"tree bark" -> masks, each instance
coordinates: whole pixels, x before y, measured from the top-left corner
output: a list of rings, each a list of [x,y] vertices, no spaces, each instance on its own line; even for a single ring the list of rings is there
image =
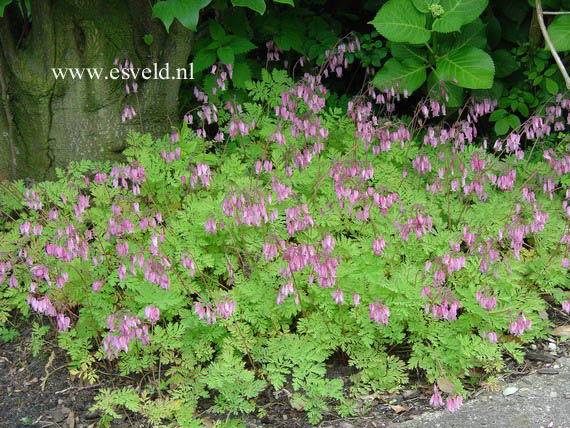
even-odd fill
[[[152,66],[155,61],[160,69],[167,62],[171,70],[186,66],[190,52],[193,34],[175,21],[167,34],[161,22],[153,20],[150,4],[143,0],[114,1],[110,0],[31,0],[31,23],[29,33],[18,42],[23,33],[14,22],[24,22],[17,7],[8,7],[4,18],[0,18],[0,37],[2,62],[7,91],[8,109],[0,108],[0,169],[9,171],[13,163],[8,135],[8,124],[12,123],[13,145],[15,149],[17,177],[39,180],[55,178],[55,168],[65,168],[70,162],[83,159],[98,160],[121,160],[127,134],[132,130],[140,131],[139,118],[126,124],[121,123],[121,115],[126,104],[140,109],[139,114],[143,121],[144,130],[156,136],[168,131],[171,125],[178,125],[178,96],[181,80],[138,80],[140,106],[133,96],[125,93],[125,80],[106,79],[116,57],[129,59],[136,67]],[[51,68],[101,68],[103,72],[101,79],[90,79],[85,76],[81,79],[56,79]],[[144,43],[143,36],[150,33],[155,38],[150,48]],[[13,116],[13,122],[7,117],[8,110]]]

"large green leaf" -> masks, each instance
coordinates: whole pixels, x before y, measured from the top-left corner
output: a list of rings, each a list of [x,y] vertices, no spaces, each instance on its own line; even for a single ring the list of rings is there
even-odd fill
[[[4,14],[5,7],[13,1],[11,0],[0,0],[0,18],[2,18]]]
[[[232,4],[235,6],[247,7],[257,12],[262,15],[263,15],[266,9],[266,7],[265,0],[232,0]]]
[[[406,43],[402,43],[390,42],[390,49],[392,56],[401,61],[411,59],[422,62],[425,62],[427,57],[427,51],[418,48]]]
[[[272,0],[275,2],[280,3],[287,4],[294,7],[294,1],[292,0]]]
[[[192,31],[196,31],[200,10],[208,5],[212,0],[194,0],[190,1],[182,0],[166,0],[157,2],[152,9],[152,15],[162,21],[168,31],[175,17],[184,26]]]
[[[227,45],[232,48],[235,55],[246,53],[256,48],[254,44],[245,38],[236,36],[230,36],[230,39]]]
[[[426,28],[426,16],[418,11],[413,5],[411,0],[390,0],[383,5],[371,23],[381,35],[394,42],[406,42],[414,44],[419,44],[427,42],[430,38],[431,34]]]
[[[413,3],[417,10],[423,13],[428,13],[430,9],[430,6],[435,3],[439,2],[435,0],[413,0]]]
[[[439,76],[446,80],[457,79],[457,85],[465,88],[476,89],[487,89],[492,87],[495,70],[493,60],[487,53],[480,49],[471,46],[467,46],[460,49],[452,51],[443,57],[439,57],[436,61],[437,72]]]
[[[394,58],[390,58],[378,72],[374,78],[373,82],[375,86],[381,89],[388,89],[395,88],[397,84],[400,89],[406,89],[410,94],[420,87],[426,79],[426,65],[418,61],[410,60],[405,60],[401,62]]]
[[[554,46],[557,51],[565,51],[570,50],[570,15],[562,15],[556,17],[553,21],[548,28],[548,32]]]
[[[460,107],[463,103],[463,89],[449,81],[445,81],[438,76],[437,72],[433,71],[429,73],[427,82],[428,94],[431,99],[435,99],[446,104],[449,107]],[[441,90],[443,89],[448,96],[447,101]]]
[[[453,46],[451,50],[459,49],[465,46],[473,46],[482,49],[486,48],[487,42],[486,29],[484,23],[479,19],[477,19],[472,22],[464,26],[454,42]]]
[[[228,46],[224,46],[217,49],[217,55],[220,60],[221,61],[225,64],[234,64],[235,58],[234,52],[232,48]]]
[[[210,36],[211,36],[213,40],[220,40],[226,35],[225,31],[222,27],[218,22],[214,20],[210,20],[209,24],[209,28]]]
[[[444,13],[434,21],[432,28],[435,31],[445,33],[457,31],[464,25],[471,22],[481,15],[487,6],[489,0],[441,0],[440,5],[444,8]]]
[[[233,71],[233,83],[236,87],[241,88],[245,88],[245,83],[251,79],[251,71],[248,65],[244,61],[240,61],[235,64]]]
[[[521,67],[516,60],[514,56],[505,49],[500,49],[491,53],[491,55],[495,64],[496,74],[496,78],[502,78],[508,76]]]
[[[202,49],[194,56],[193,61],[193,68],[196,73],[200,72],[208,68],[214,64],[217,60],[217,56],[216,52],[208,49]]]
[[[453,34],[447,34],[444,36],[440,36],[439,39],[443,39],[437,46],[436,54],[445,55],[451,51],[460,49],[466,46],[472,46],[483,49],[485,48],[487,44],[485,26],[480,19],[476,19],[476,20],[464,26],[461,31]]]

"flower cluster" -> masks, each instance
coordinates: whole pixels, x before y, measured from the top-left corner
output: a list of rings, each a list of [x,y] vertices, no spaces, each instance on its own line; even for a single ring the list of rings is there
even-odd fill
[[[433,226],[431,218],[429,214],[423,215],[418,213],[415,218],[409,218],[406,223],[401,224],[394,218],[393,226],[398,229],[401,238],[404,242],[408,242],[408,237],[409,233],[413,230],[418,240],[422,238],[425,234],[431,230]]]
[[[113,179],[113,187],[117,188],[120,183],[123,188],[128,189],[128,180],[130,180],[132,184],[132,191],[135,196],[140,194],[140,185],[146,181],[145,171],[144,167],[135,164],[123,167],[119,166],[112,168],[110,175]]]
[[[266,198],[253,192],[236,194],[235,192],[229,192],[226,196],[222,203],[222,210],[225,216],[229,218],[234,218],[235,226],[243,225],[260,227],[263,224],[274,222],[278,216],[278,210],[274,210],[268,213],[267,206],[271,204],[273,199],[270,192]]]
[[[194,308],[195,313],[197,314],[200,320],[205,319],[207,324],[215,324],[217,321],[217,316],[220,316],[225,319],[229,319],[235,310],[236,306],[236,302],[230,299],[226,296],[218,301],[216,305],[216,310],[212,309],[210,305],[198,302],[195,303]]]
[[[148,326],[141,321],[138,317],[132,314],[124,314],[123,316],[117,315],[109,315],[107,321],[109,331],[103,343],[104,349],[109,360],[114,353],[116,359],[120,351],[128,352],[130,343],[138,341],[145,347],[150,343],[149,337]]]
[[[180,178],[182,185],[186,185],[188,183],[193,190],[195,188],[199,179],[203,189],[207,188],[211,183],[211,172],[210,168],[207,164],[201,163],[197,163],[197,164],[191,175],[189,180],[186,175],[182,175]]]
[[[491,297],[482,293],[480,289],[476,293],[476,301],[480,303],[481,307],[485,309],[490,310],[494,309],[496,307],[497,301],[496,296]]]
[[[532,321],[525,318],[524,313],[521,313],[519,318],[518,320],[513,322],[509,325],[509,329],[512,335],[519,336],[521,335],[527,330],[531,329],[532,325]]]
[[[389,307],[378,303],[369,303],[369,310],[370,320],[374,322],[383,324],[387,326],[389,322],[390,312]]]
[[[338,44],[334,49],[325,51],[324,56],[325,54],[326,67],[323,71],[324,76],[328,78],[329,72],[333,73],[340,78],[343,74],[343,70],[348,68],[348,60],[345,56],[346,53],[352,53],[360,51],[360,42],[358,37],[354,36],[347,42]]]

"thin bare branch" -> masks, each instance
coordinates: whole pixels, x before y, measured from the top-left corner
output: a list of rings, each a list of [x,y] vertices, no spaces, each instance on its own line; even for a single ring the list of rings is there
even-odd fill
[[[543,11],[543,15],[565,15],[570,14],[570,11]]]
[[[552,54],[565,81],[567,89],[570,90],[570,77],[548,34],[548,32],[544,22],[544,13],[542,7],[541,0],[536,0],[536,10],[540,28],[546,43]]]

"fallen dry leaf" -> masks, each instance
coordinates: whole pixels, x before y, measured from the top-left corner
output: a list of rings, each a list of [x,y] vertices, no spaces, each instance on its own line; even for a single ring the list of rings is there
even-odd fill
[[[410,407],[406,406],[396,405],[392,405],[390,406],[393,411],[398,414],[406,411],[410,409]]]
[[[442,376],[437,379],[437,385],[442,391],[447,393],[448,394],[453,394],[454,390],[454,384],[451,382],[445,377]]]
[[[570,325],[563,325],[553,329],[552,333],[555,335],[560,336],[570,336]]]

